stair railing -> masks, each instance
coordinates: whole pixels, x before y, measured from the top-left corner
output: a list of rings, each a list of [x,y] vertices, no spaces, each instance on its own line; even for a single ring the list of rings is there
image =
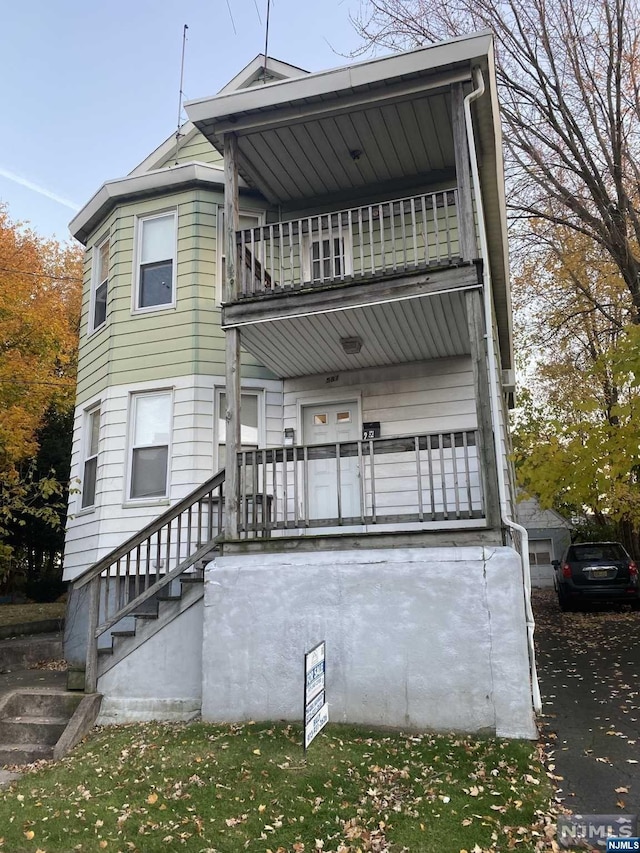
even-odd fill
[[[210,552],[223,528],[223,488],[225,473],[223,468],[212,477],[73,580],[72,589],[76,591],[88,586],[88,617],[85,691],[89,693],[96,691],[98,674],[98,646],[100,637],[125,617],[140,609],[142,605],[186,571],[192,568]]]

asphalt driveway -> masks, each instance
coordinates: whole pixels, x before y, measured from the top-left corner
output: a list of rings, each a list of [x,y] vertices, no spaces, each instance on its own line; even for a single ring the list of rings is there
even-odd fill
[[[536,621],[536,641],[538,672],[543,704],[543,736],[547,742],[554,774],[561,777],[556,783],[559,788],[558,796],[569,810],[577,814],[640,814],[640,613],[604,607],[583,613],[560,613],[553,590],[533,590],[533,604]]]

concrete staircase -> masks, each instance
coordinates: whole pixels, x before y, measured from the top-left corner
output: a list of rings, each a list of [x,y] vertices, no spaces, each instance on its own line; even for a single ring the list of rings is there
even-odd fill
[[[65,672],[37,668],[31,670],[30,665],[39,661],[56,660],[62,658],[62,638],[60,634],[26,636],[0,641],[0,767],[27,764],[43,759],[59,759],[91,730],[97,717],[102,697],[98,694],[85,695],[77,692],[69,692],[64,689]]]
[[[83,694],[49,691],[29,690],[13,692],[7,696],[0,706],[0,765],[18,765],[27,764],[42,759],[53,759],[54,750],[83,699]]]

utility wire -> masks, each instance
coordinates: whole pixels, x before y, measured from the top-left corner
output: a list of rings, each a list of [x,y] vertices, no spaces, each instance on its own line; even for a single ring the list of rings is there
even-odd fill
[[[234,19],[233,16],[230,3],[230,0],[226,0],[227,6],[229,13],[234,33],[237,37],[237,32]]]
[[[16,269],[0,267],[0,272],[10,273],[22,275],[27,275],[31,276],[49,278],[54,280],[82,282],[84,280],[80,277],[58,276],[50,274]]]
[[[74,387],[76,383],[72,380],[68,381],[53,382],[45,381],[29,380],[13,377],[3,378],[3,382],[10,382],[14,384],[27,385],[40,385],[54,387],[58,388],[63,387]]]

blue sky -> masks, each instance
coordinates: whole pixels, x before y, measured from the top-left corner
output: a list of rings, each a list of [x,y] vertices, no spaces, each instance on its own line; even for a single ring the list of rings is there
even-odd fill
[[[11,219],[27,222],[40,234],[66,240],[74,206],[82,206],[105,180],[125,175],[176,129],[183,24],[188,24],[184,87],[186,100],[214,94],[264,47],[265,0],[153,0],[21,0],[14,2],[4,1],[0,10],[0,78],[2,82],[2,132],[0,138],[0,201],[8,203]],[[346,63],[344,56],[360,44],[347,16],[358,10],[359,0],[271,0],[269,55],[313,71]]]

